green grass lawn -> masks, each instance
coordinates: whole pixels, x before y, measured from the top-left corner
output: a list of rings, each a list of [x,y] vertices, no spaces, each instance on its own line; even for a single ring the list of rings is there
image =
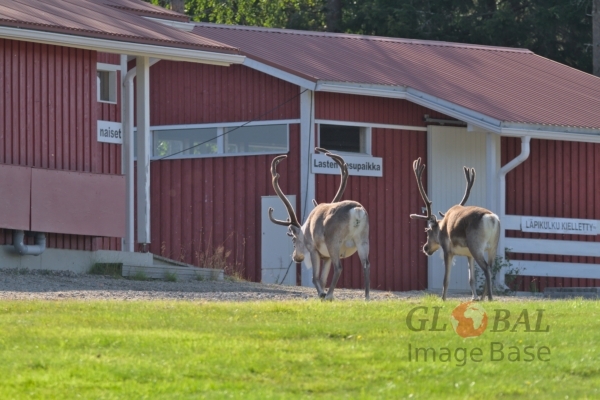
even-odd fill
[[[356,302],[322,302],[317,300],[290,302],[215,303],[154,301],[148,302],[0,301],[0,398],[196,398],[200,397],[267,398],[520,398],[600,398],[600,302],[582,300],[481,303],[489,317],[487,330],[480,337],[463,339],[454,332],[450,323],[450,312],[458,305],[457,301],[442,302],[429,296],[422,301]],[[446,331],[412,331],[407,326],[407,314],[416,306],[428,306],[428,315],[421,309],[414,314],[414,327],[428,319],[425,328],[430,330],[435,307],[440,307],[437,329],[446,323]],[[498,308],[510,310],[509,329],[503,332],[491,332]],[[549,332],[526,332],[523,309],[528,310],[530,330],[536,329],[536,310],[544,309],[540,330],[549,326]],[[431,358],[415,360],[414,347],[430,347],[437,351],[435,362]],[[501,361],[491,361],[492,342],[504,346]],[[442,352],[451,353],[451,360],[439,360]],[[545,346],[551,351],[548,356],[543,349],[540,361],[537,351]],[[508,361],[508,357],[516,358],[516,348],[520,353],[520,361]],[[409,344],[413,350],[409,360]]]

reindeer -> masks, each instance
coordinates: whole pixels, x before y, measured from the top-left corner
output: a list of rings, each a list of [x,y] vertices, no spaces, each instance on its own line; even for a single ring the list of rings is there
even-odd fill
[[[275,191],[286,207],[289,218],[285,221],[277,220],[272,217],[273,209],[269,207],[269,218],[274,224],[288,226],[288,235],[292,237],[294,248],[292,257],[295,262],[305,262],[307,267],[313,269],[313,282],[321,299],[332,300],[334,290],[342,271],[341,259],[346,258],[357,252],[363,266],[365,283],[365,299],[369,300],[370,279],[369,244],[369,222],[368,215],[364,207],[359,202],[348,200],[340,201],[346,186],[348,175],[348,168],[342,157],[321,148],[315,148],[315,152],[322,152],[331,158],[340,166],[342,180],[339,188],[332,202],[318,204],[313,200],[315,206],[302,226],[298,221],[294,209],[279,187],[279,175],[276,170],[278,163],[288,156],[281,155],[274,158],[271,165],[272,184]],[[329,271],[332,263],[334,267],[334,274],[328,291],[325,293],[324,289]],[[321,259],[324,263],[322,271],[320,269]]]
[[[469,264],[469,282],[471,287],[473,300],[477,300],[474,272],[474,258],[485,274],[485,288],[480,300],[485,298],[486,292],[490,301],[492,300],[491,264],[495,261],[500,233],[500,222],[498,216],[486,209],[474,206],[464,206],[468,198],[475,179],[475,169],[464,167],[464,171],[467,182],[467,187],[461,202],[448,210],[445,214],[439,212],[442,219],[438,220],[431,210],[432,201],[429,200],[424,190],[421,178],[425,165],[421,165],[420,157],[412,164],[421,196],[426,205],[427,215],[410,214],[410,218],[426,220],[428,225],[426,229],[427,239],[422,251],[429,256],[442,247],[445,266],[445,274],[443,284],[442,299],[446,300],[449,278],[454,256],[466,256]],[[487,262],[483,254],[487,252]]]

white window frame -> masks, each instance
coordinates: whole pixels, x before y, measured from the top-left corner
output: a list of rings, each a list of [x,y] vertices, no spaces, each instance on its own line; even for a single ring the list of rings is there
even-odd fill
[[[112,104],[117,104],[117,71],[121,71],[120,65],[111,64],[103,63],[97,63],[97,72],[108,72],[109,80],[109,96],[110,100],[102,100],[100,97],[100,79],[101,78],[97,77],[97,100],[99,103]]]
[[[166,157],[165,160],[199,158],[232,157],[252,156],[274,154],[282,154],[282,150],[272,151],[268,151],[257,153],[225,153],[224,142],[224,133],[226,128],[233,128],[254,126],[277,125],[286,125],[286,149],[284,153],[290,152],[290,124],[300,124],[300,119],[290,119],[288,120],[275,120],[263,121],[241,122],[214,123],[208,124],[165,125],[163,126],[154,126],[150,128],[151,136],[151,148],[154,149],[154,132],[163,130],[204,129],[216,128],[217,132],[217,153],[209,154],[179,154]],[[151,159],[156,160],[162,159],[165,156],[155,156],[152,150]]]
[[[360,145],[362,152],[355,152],[335,151],[336,154],[352,156],[372,156],[372,130],[373,124],[347,121],[325,120],[318,119],[314,121],[318,124],[317,128],[319,147],[321,138],[320,133],[321,125],[331,125],[355,127],[360,127]]]

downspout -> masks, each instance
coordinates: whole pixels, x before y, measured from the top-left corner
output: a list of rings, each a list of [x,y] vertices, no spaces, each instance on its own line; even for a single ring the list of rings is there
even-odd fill
[[[136,66],[127,72],[123,80],[123,95],[122,97],[124,106],[123,115],[123,129],[124,133],[123,144],[123,171],[126,177],[126,236],[124,242],[123,251],[134,252],[134,246],[135,242],[134,233],[134,214],[135,210],[134,205],[135,192],[134,177],[134,139],[133,135],[134,127],[134,99],[133,80],[137,73]],[[150,59],[150,66],[155,64],[161,59]],[[122,70],[127,70],[127,62],[121,62]],[[128,56],[121,56],[126,58]]]
[[[35,233],[35,245],[25,245],[23,242],[25,234],[23,230],[13,230],[13,245],[18,253],[22,255],[32,255],[37,256],[41,254],[45,251],[46,247],[46,238],[44,233],[39,232]]]
[[[500,204],[499,208],[501,225],[501,231],[499,243],[499,253],[503,258],[505,255],[505,236],[506,230],[505,225],[501,223],[505,219],[506,213],[506,174],[522,163],[530,156],[530,136],[523,136],[521,139],[521,153],[516,157],[500,169],[500,193],[499,198]],[[505,282],[506,266],[499,271],[499,272],[496,278],[496,286],[503,290],[509,289],[508,288]]]

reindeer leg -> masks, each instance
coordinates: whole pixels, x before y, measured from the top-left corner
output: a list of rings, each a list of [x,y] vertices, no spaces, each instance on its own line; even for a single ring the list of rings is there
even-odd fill
[[[321,284],[322,288],[326,288],[326,283],[330,269],[331,265],[331,259],[325,259],[323,263],[323,268],[321,272],[320,279]]]
[[[327,300],[333,300],[333,293],[338,281],[342,271],[342,267],[340,258],[339,257],[332,257],[331,260],[334,266],[334,274],[328,291],[327,294],[324,299]],[[338,250],[337,253],[329,253],[332,254],[338,254],[339,252]]]
[[[469,281],[472,293],[472,300],[474,301],[478,300],[477,294],[476,291],[476,283],[475,276],[474,261],[473,257],[466,257],[468,258],[469,270]]]
[[[305,256],[304,261],[309,269],[312,263],[313,277],[313,283],[317,290],[319,297],[323,298],[325,295],[324,291],[320,283],[319,276],[321,260],[317,252],[314,251],[310,253],[310,257]]]
[[[450,274],[453,261],[454,255],[449,252],[444,254],[445,270],[444,280],[443,283],[442,298],[445,302],[447,294],[447,290],[449,283]]]
[[[487,293],[489,302],[493,300],[492,291],[491,272],[488,264],[484,258],[483,259],[483,254],[479,254],[481,255],[475,256],[475,259],[480,267],[481,267],[484,273],[485,277],[485,281],[484,292],[482,293],[481,300],[484,300]]]
[[[365,293],[365,299],[368,300],[370,299],[369,291],[370,293],[370,263],[368,258],[369,250],[369,243],[363,243],[357,247],[358,254],[364,269]]]

